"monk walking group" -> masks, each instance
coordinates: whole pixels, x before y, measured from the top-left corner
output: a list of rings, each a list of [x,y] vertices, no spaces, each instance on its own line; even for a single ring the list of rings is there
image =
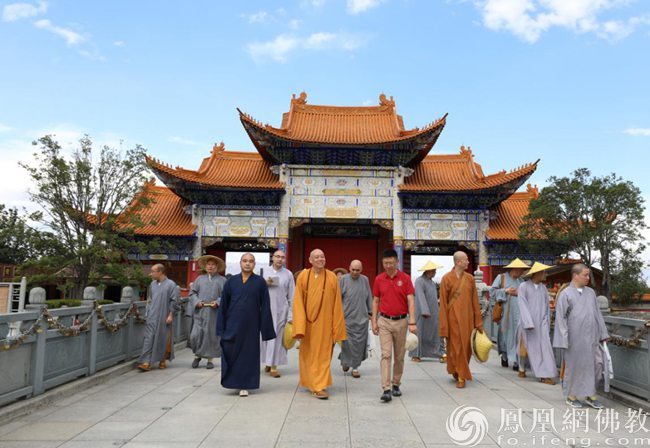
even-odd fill
[[[285,253],[279,249],[273,254],[271,266],[258,275],[254,273],[255,257],[248,252],[240,258],[241,273],[227,279],[219,274],[226,267],[222,259],[211,255],[202,256],[198,262],[205,273],[194,281],[186,305],[186,315],[193,317],[189,343],[194,353],[192,368],[198,368],[204,358],[206,369],[214,369],[214,359],[220,357],[222,387],[239,391],[241,398],[260,387],[260,365],[273,378],[282,377],[278,367],[287,364],[287,351],[294,341],[299,341],[300,384],[318,399],[327,399],[332,380],[330,369],[334,346],[339,343],[341,369],[360,379],[360,365],[367,358],[369,329],[380,338],[381,401],[387,403],[400,396],[408,333],[419,336],[408,352],[412,362],[421,362],[423,358],[434,358],[442,362],[460,390],[473,378],[469,366],[473,352],[478,361],[485,361],[477,353],[480,343],[486,340],[475,280],[468,272],[469,260],[464,252],[454,253],[452,270],[443,276],[439,289],[433,281],[439,266],[428,260],[414,286],[409,275],[398,269],[398,254],[390,248],[382,254],[383,272],[376,277],[372,288],[359,260],[351,261],[348,274],[339,275],[325,268],[326,258],[322,250],[314,249],[309,256],[310,267],[294,275],[285,267]],[[525,378],[527,368],[543,383],[553,385],[558,374],[553,347],[562,351],[562,386],[566,403],[573,407],[590,406],[599,409],[603,407],[595,394],[601,378],[607,391],[609,375],[606,346],[608,335],[592,289],[588,287],[590,272],[584,264],[576,264],[572,270],[572,282],[557,297],[554,338],[551,344],[551,317],[548,292],[544,284],[548,267],[538,262],[531,267],[518,259],[507,265],[505,273],[497,276],[490,291],[494,302],[493,318],[499,325],[497,345],[503,367],[513,366],[519,377]],[[173,357],[173,318],[181,306],[180,289],[165,274],[165,267],[160,263],[151,268],[152,281],[149,288],[144,342],[138,368],[148,372],[155,363],[162,370]]]

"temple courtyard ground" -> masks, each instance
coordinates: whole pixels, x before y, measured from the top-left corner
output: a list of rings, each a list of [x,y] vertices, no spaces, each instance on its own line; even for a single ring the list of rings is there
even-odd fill
[[[159,447],[178,448],[213,447],[418,447],[497,446],[650,446],[650,418],[618,402],[603,400],[609,410],[597,414],[596,410],[568,412],[559,385],[544,385],[531,378],[519,379],[514,371],[500,367],[495,351],[487,364],[470,363],[475,377],[464,390],[457,390],[443,364],[431,361],[417,364],[407,361],[402,387],[403,395],[388,404],[380,403],[379,355],[376,351],[362,366],[360,380],[343,374],[335,357],[332,363],[333,381],[330,400],[320,401],[298,386],[298,351],[291,349],[289,365],[281,369],[283,376],[277,380],[262,373],[261,389],[244,398],[219,386],[220,370],[191,369],[192,353],[186,349],[177,352],[177,357],[166,370],[144,373],[134,370],[111,378],[103,384],[80,390],[68,397],[0,426],[0,447],[131,448]]]

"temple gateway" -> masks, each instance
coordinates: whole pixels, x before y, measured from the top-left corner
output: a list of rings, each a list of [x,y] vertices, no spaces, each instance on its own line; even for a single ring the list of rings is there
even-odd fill
[[[159,238],[164,241],[162,254],[130,254],[147,264],[165,260],[170,267],[170,276],[184,287],[194,278],[196,265],[192,262],[202,254],[214,254],[224,259],[228,251],[271,251],[279,247],[287,253],[287,267],[294,272],[308,266],[308,255],[313,248],[322,248],[326,254],[328,268],[347,267],[351,259],[359,258],[371,282],[381,270],[381,251],[390,245],[398,252],[403,269],[409,273],[411,254],[449,255],[458,250],[468,253],[472,271],[479,267],[489,282],[501,266],[515,257],[553,263],[554,254],[526,254],[518,243],[518,229],[537,190],[529,185],[525,191],[517,192],[535,171],[539,160],[511,170],[486,175],[467,146],[452,154],[432,154],[432,150],[446,123],[447,115],[421,128],[406,129],[392,99],[380,94],[378,106],[351,107],[308,105],[306,93],[291,98],[289,111],[284,113],[279,127],[264,124],[239,110],[240,119],[257,152],[230,151],[223,143],[216,145],[196,170],[174,167],[152,157],[147,158],[148,165],[166,187],[146,184],[145,191],[155,195],[155,202],[143,218],[147,225],[137,230],[138,239]]]

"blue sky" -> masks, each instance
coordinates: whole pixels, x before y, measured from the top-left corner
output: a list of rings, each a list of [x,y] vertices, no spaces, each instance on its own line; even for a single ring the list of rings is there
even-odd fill
[[[309,103],[344,105],[377,104],[380,92],[393,96],[407,127],[423,126],[449,112],[448,123],[433,153],[456,152],[461,144],[471,146],[486,174],[542,159],[532,182],[542,186],[550,175],[565,175],[584,165],[600,176],[613,171],[638,185],[646,198],[650,198],[647,151],[650,144],[650,2],[642,0],[528,0],[426,1],[404,0],[299,0],[294,2],[144,1],[79,2],[55,0],[45,2],[0,2],[0,151],[8,174],[0,177],[0,201],[12,205],[26,204],[27,177],[14,165],[32,152],[29,142],[46,133],[56,133],[63,143],[73,142],[86,132],[99,142],[127,146],[142,144],[152,155],[174,165],[196,169],[214,143],[222,141],[232,150],[254,150],[235,112],[237,106],[262,121],[278,125],[293,93],[307,92]]]

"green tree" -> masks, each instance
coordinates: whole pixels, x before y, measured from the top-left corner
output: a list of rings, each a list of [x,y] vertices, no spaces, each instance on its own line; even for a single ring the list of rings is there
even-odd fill
[[[616,258],[613,263],[612,276],[612,294],[617,297],[619,304],[626,304],[635,301],[640,301],[643,294],[649,291],[646,281],[643,276],[643,269],[645,265],[639,254],[632,254],[627,251],[622,251]]]
[[[644,201],[640,191],[632,182],[624,180],[615,174],[599,177],[593,177],[588,169],[581,168],[574,171],[570,177],[552,177],[548,180],[550,185],[544,188],[537,199],[531,201],[528,215],[521,230],[521,238],[526,241],[549,242],[560,245],[570,252],[574,252],[589,266],[599,264],[603,272],[602,290],[610,298],[612,293],[612,274],[617,271],[616,262],[626,256],[636,257],[646,248],[642,232],[646,227],[644,220]]]
[[[54,255],[60,250],[60,246],[52,233],[36,230],[30,223],[39,223],[43,215],[38,212],[28,213],[15,207],[7,208],[4,204],[0,204],[0,262],[20,265],[29,260],[36,259],[46,255]]]
[[[128,264],[127,256],[136,243],[133,237],[133,231],[143,224],[138,213],[152,201],[150,195],[139,195],[146,180],[143,148],[137,146],[124,152],[105,146],[94,152],[92,140],[87,135],[79,140],[79,147],[69,156],[65,156],[58,142],[49,134],[32,143],[40,149],[33,155],[33,164],[21,163],[30,176],[35,188],[29,192],[31,199],[43,208],[43,224],[49,228],[61,243],[63,252],[54,256],[43,257],[32,266],[50,276],[55,270],[57,275],[68,279],[64,289],[71,297],[80,298],[84,288],[92,282],[99,284],[108,277],[123,284],[141,272]]]

